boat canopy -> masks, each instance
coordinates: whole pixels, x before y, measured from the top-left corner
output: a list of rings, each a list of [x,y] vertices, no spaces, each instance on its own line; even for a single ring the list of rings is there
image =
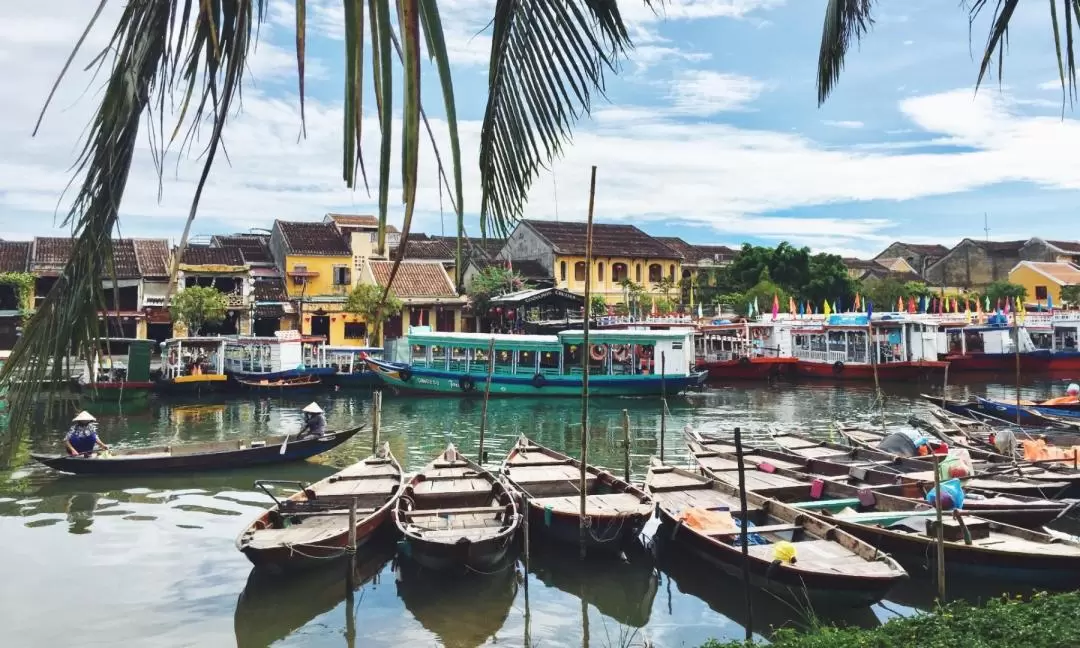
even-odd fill
[[[561,343],[556,335],[521,335],[470,333],[453,333],[418,330],[415,326],[410,332],[408,338],[409,344],[419,346],[446,346],[458,348],[488,349],[494,339],[496,349],[508,349],[546,351],[561,351]]]

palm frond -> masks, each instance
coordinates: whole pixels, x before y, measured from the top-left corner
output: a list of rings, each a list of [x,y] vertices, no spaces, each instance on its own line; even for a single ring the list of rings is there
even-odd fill
[[[613,70],[631,42],[615,0],[497,0],[493,23],[488,99],[482,128],[479,160],[482,177],[481,236],[486,236],[489,229],[503,237],[523,210],[528,190],[538,171],[560,154],[562,144],[570,138],[570,127],[581,114],[589,112],[594,94],[603,94],[605,70]]]
[[[853,41],[857,42],[873,25],[873,0],[828,0],[825,16],[818,62],[817,85],[818,105],[823,104],[838,83],[840,73],[844,65],[845,57]]]

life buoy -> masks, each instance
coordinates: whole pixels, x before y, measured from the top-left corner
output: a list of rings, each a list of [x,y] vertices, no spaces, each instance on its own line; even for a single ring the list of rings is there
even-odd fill
[[[536,373],[532,379],[532,385],[537,388],[542,388],[546,383],[546,377],[540,373]]]
[[[747,356],[743,356],[739,358],[738,362],[740,365],[747,366],[751,364],[751,359]]]
[[[590,352],[590,358],[595,361],[600,361],[604,359],[605,354],[605,350],[604,345],[592,345]]]
[[[468,376],[463,376],[459,381],[459,385],[460,389],[464,392],[471,392],[475,390],[475,383],[473,379]]]
[[[407,368],[402,368],[404,369],[399,370],[398,374],[401,381],[406,382],[410,382],[412,375],[411,370]]]
[[[834,374],[841,374],[844,370],[844,363],[841,361],[835,361],[832,366],[832,370]]]
[[[621,346],[613,346],[612,349],[614,359],[618,362],[625,362],[629,356],[629,346],[619,345]]]

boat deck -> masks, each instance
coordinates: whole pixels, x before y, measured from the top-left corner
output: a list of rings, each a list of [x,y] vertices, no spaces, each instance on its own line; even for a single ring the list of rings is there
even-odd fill
[[[568,463],[562,463],[555,465],[536,465],[540,462],[529,464],[513,462],[508,475],[520,488],[532,497],[554,497],[566,495],[577,495],[580,491],[580,472],[579,468]],[[586,490],[590,493],[595,490],[597,477],[589,472],[586,476]]]
[[[498,490],[490,475],[480,472],[476,466],[460,459],[449,461],[444,459],[433,463],[424,469],[420,481],[414,482],[409,496],[414,500],[416,508],[408,510],[399,509],[398,514],[403,530],[424,540],[454,544],[462,540],[477,541],[496,536],[512,522],[507,515],[507,506],[499,503]]]
[[[652,511],[652,505],[648,503],[642,503],[640,498],[630,493],[610,493],[610,494],[586,495],[586,515],[609,517],[623,515],[649,515]],[[545,497],[530,500],[531,505],[558,513],[572,515],[580,514],[580,498],[577,494],[567,496]]]

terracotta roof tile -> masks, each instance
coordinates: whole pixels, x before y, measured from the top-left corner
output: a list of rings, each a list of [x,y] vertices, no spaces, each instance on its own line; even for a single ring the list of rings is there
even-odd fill
[[[974,239],[969,239],[972,244],[985,250],[991,253],[1006,254],[1018,254],[1021,248],[1027,244],[1028,240],[1006,241],[982,241]]]
[[[463,241],[463,256],[475,259],[493,259],[498,256],[505,244],[506,239],[502,238],[494,238],[466,237]],[[456,237],[450,236],[430,236],[431,239],[445,242],[450,247],[451,251],[456,253]]]
[[[327,213],[326,218],[340,226],[367,227],[377,227],[378,223],[378,216],[370,215],[361,215],[334,213]]]
[[[398,273],[391,288],[393,293],[400,299],[417,298],[453,298],[458,296],[453,284],[440,262],[404,262],[400,264]],[[381,287],[386,287],[389,279],[393,263],[388,261],[371,261],[370,266],[377,284]]]
[[[521,260],[512,260],[511,265],[513,272],[520,275],[527,280],[552,280],[552,272],[542,263],[536,260],[523,259]],[[472,263],[479,271],[491,266],[496,266],[505,267],[505,260],[498,259],[490,260],[479,260],[473,260]]]
[[[145,278],[168,278],[170,270],[170,255],[168,242],[163,239],[132,239],[136,257],[141,276]]]
[[[244,261],[248,263],[272,263],[273,259],[270,253],[268,245],[269,241],[269,235],[255,234],[236,234],[227,236],[217,235],[212,238],[211,245],[217,247],[235,247],[240,249]]]
[[[239,247],[233,246],[212,247],[208,246],[190,246],[185,249],[181,262],[188,265],[245,266],[244,257]]]
[[[73,239],[58,237],[36,237],[33,242],[31,254],[30,267],[32,271],[44,273],[59,272],[67,262],[73,249]]]
[[[285,283],[281,278],[260,278],[255,281],[253,285],[253,297],[256,302],[284,302],[288,300]]]
[[[441,260],[454,259],[456,254],[456,249],[449,244],[441,240],[437,240],[433,238],[415,239],[410,235],[410,237],[406,244],[405,259],[414,260]],[[397,255],[397,248],[391,248],[391,255]]]
[[[943,245],[939,244],[918,244],[901,242],[899,243],[912,251],[923,256],[936,257],[940,258],[948,254],[949,249]]]
[[[31,241],[0,241],[0,272],[27,272],[29,265],[29,258],[31,246]]]
[[[1080,284],[1080,268],[1069,263],[1059,262],[1023,262],[1019,265],[1026,265],[1040,273],[1054,280],[1062,285],[1075,285]]]
[[[723,259],[731,259],[738,253],[728,246],[720,245],[702,245],[689,243],[679,237],[652,237],[682,256],[685,261],[693,263],[703,259],[715,259],[719,257]]]
[[[655,238],[634,226],[602,223],[593,223],[593,256],[626,256],[671,259],[681,259],[682,255]],[[526,219],[521,222],[523,226],[529,227],[549,242],[557,254],[584,256],[585,250],[587,225],[583,222],[558,222]]]
[[[141,278],[141,274],[133,240],[129,239],[112,240],[113,254],[113,262],[117,279],[136,279]]]
[[[1069,254],[1080,254],[1080,242],[1072,241],[1047,240],[1046,243],[1056,247]]]
[[[333,223],[321,222],[309,222],[275,221],[275,225],[281,232],[286,253],[298,255],[323,256],[351,256],[351,250]]]

